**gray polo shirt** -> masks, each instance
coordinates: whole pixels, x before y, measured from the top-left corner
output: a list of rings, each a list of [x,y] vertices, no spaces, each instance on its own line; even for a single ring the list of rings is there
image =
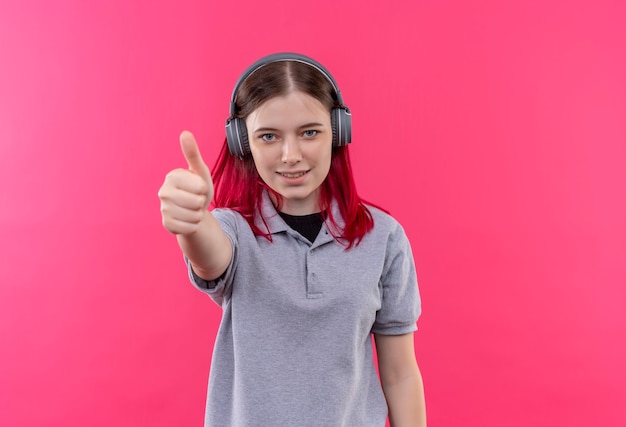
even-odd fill
[[[421,310],[413,258],[408,240],[401,226],[388,214],[370,206],[375,225],[358,246],[346,251],[330,234],[325,223],[313,244],[290,228],[277,213],[266,193],[261,206],[272,237],[272,242],[261,236],[255,236],[243,216],[229,209],[217,209],[212,212],[233,245],[233,258],[226,272],[220,279],[210,282],[199,280],[189,271],[192,282],[222,307],[223,312],[211,363],[205,420],[205,426],[269,427],[274,426],[307,426],[384,427],[387,414],[387,407],[372,356],[372,333],[394,335],[412,333]],[[337,219],[342,218],[334,205],[333,212]],[[257,224],[264,230],[263,222],[257,217]]]

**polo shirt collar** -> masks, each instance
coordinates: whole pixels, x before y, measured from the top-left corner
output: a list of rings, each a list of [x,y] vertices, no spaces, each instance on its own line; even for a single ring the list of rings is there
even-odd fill
[[[268,190],[264,189],[262,194],[261,207],[262,219],[258,212],[255,216],[255,225],[261,230],[266,230],[266,226],[263,222],[263,218],[264,218],[270,233],[270,234],[274,234],[291,230],[290,228],[281,217],[271,201]],[[344,229],[345,223],[339,209],[337,202],[333,199],[331,203],[331,211],[339,229],[340,230]],[[328,236],[329,241],[334,239],[331,234],[326,221],[322,225],[319,238],[320,237],[324,236],[323,240],[326,241],[325,236]],[[339,234],[337,231],[335,234]]]

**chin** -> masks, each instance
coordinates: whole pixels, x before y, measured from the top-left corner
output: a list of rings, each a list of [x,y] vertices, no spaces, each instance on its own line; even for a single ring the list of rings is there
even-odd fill
[[[302,202],[312,197],[312,193],[305,194],[299,193],[295,193],[287,191],[288,192],[284,192],[278,193],[286,200],[288,200],[298,202]]]
[[[285,201],[289,201],[297,203],[304,203],[309,200],[314,199],[317,201],[317,192],[313,191],[283,190],[278,192],[282,197]]]

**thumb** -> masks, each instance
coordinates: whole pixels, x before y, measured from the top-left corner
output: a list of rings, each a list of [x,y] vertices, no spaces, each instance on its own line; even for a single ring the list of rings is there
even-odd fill
[[[199,175],[204,178],[210,178],[210,172],[202,157],[195,138],[191,132],[187,131],[183,131],[180,136],[180,143],[183,154],[188,164],[189,170]]]

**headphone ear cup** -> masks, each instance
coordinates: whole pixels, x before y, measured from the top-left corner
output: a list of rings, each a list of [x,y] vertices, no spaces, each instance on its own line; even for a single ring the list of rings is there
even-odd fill
[[[226,123],[225,127],[228,146],[231,154],[240,158],[244,157],[250,153],[249,143],[246,125],[244,120],[240,118],[229,118]]]
[[[333,138],[333,147],[340,147],[345,146],[351,142],[351,114],[348,108],[343,107],[341,108],[334,108],[331,112],[331,123]]]

